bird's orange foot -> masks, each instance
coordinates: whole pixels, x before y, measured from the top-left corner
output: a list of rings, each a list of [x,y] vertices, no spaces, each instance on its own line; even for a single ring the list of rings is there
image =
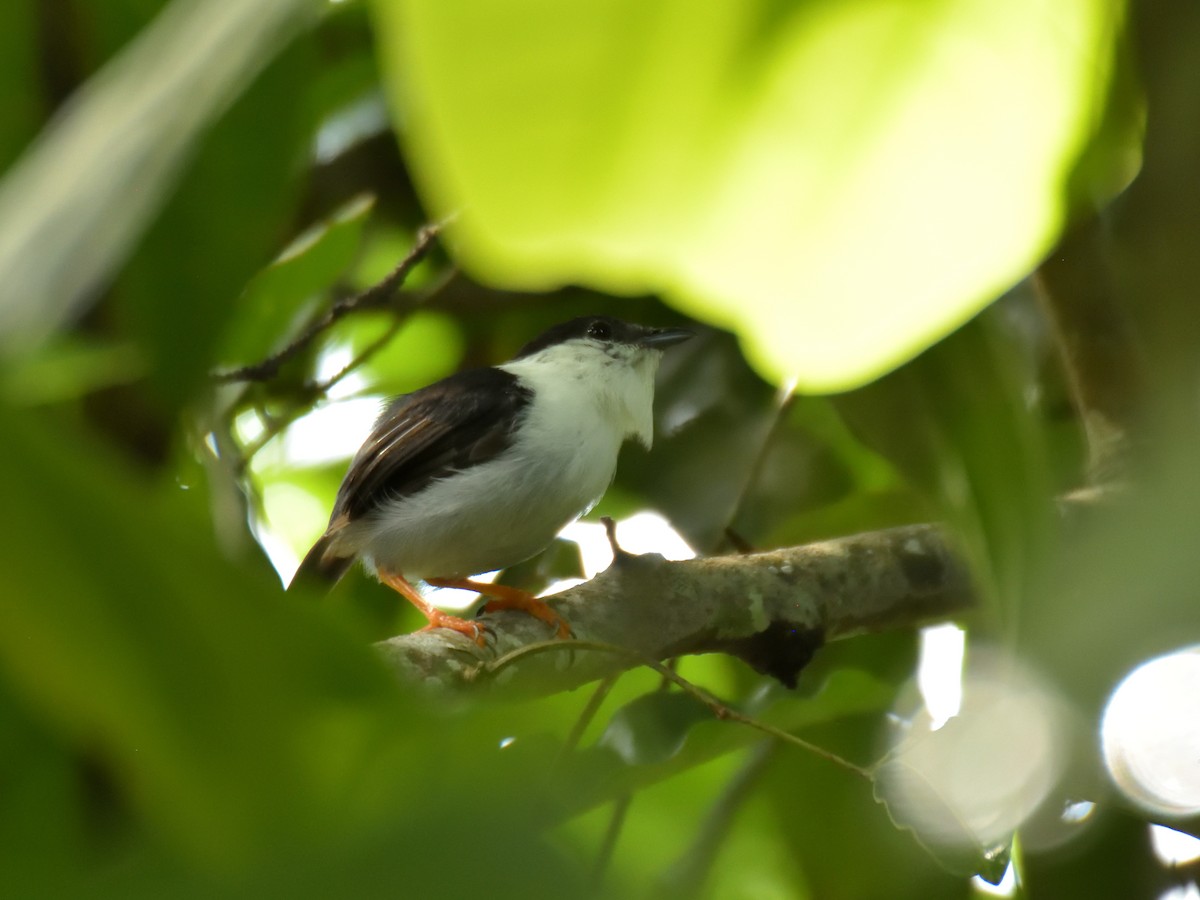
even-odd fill
[[[472,622],[443,612],[430,605],[412,585],[401,574],[381,569],[379,573],[380,580],[406,598],[427,620],[429,624],[422,631],[438,628],[448,628],[471,638],[479,647],[486,647],[486,628],[480,623]]]
[[[520,610],[546,623],[555,630],[555,636],[560,639],[570,638],[572,633],[569,623],[546,603],[529,592],[504,585],[477,582],[467,579],[426,579],[428,583],[437,587],[449,587],[474,591],[489,598],[483,608],[482,612],[492,612],[500,610]]]
[[[428,624],[419,631],[427,631],[442,628],[447,628],[462,634],[471,639],[480,647],[486,647],[485,628],[481,623],[469,621],[432,608],[427,614]]]

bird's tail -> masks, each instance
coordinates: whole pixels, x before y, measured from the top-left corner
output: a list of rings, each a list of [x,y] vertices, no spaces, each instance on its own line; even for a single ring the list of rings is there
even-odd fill
[[[354,556],[339,556],[331,552],[333,535],[327,533],[320,538],[308,552],[300,564],[288,586],[288,591],[301,585],[313,590],[329,590],[340,580],[353,563]]]

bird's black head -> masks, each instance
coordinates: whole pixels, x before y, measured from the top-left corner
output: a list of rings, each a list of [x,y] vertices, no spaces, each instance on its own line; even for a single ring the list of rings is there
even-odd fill
[[[534,354],[549,347],[574,340],[585,340],[608,345],[625,345],[660,349],[693,336],[691,332],[681,329],[652,328],[626,322],[610,316],[593,315],[576,318],[554,326],[524,346],[515,358],[520,359]]]

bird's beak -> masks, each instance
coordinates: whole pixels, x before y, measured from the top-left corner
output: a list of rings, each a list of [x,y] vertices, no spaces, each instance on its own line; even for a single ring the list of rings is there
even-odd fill
[[[685,329],[673,328],[647,328],[639,340],[641,346],[657,349],[664,349],[669,346],[685,341],[694,336],[693,332]]]

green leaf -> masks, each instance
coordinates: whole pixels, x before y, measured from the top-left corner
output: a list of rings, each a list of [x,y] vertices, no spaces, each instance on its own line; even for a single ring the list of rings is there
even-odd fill
[[[189,398],[211,368],[213,355],[248,279],[271,257],[297,198],[292,184],[312,130],[296,95],[306,84],[315,63],[312,44],[302,39],[277,58],[208,134],[178,190],[121,277],[117,287],[122,308],[145,347],[157,376],[153,384],[161,399],[174,406]]]
[[[136,348],[131,343],[118,343],[74,335],[64,335],[48,342],[0,374],[0,398],[14,405],[30,406],[80,398],[89,393],[114,385],[127,383],[145,375],[145,365]]]
[[[952,876],[916,845],[909,832],[897,830],[872,794],[873,784],[815,758],[798,753],[778,756],[761,791],[776,810],[776,829],[786,843],[787,856],[803,873],[810,897],[887,898],[891,900],[960,900],[970,892],[962,877]],[[878,753],[880,724],[878,717],[846,721],[820,731],[814,738],[849,758],[869,758]]]
[[[929,3],[824,3],[717,0],[699,7],[667,0],[590,0],[565,5],[551,0],[406,0],[373,2],[386,80],[417,181],[438,214],[459,213],[453,240],[463,264],[490,282],[532,290],[578,282],[618,293],[660,292],[689,314],[735,328],[756,366],[774,380],[797,374],[804,390],[844,389],[877,376],[954,329],[1026,272],[1049,247],[1064,217],[1064,193],[1073,162],[1090,137],[1105,100],[1122,5],[1099,0]]]
[[[37,84],[36,31],[37,4],[31,0],[13,0],[5,8],[5,26],[0,31],[0,94],[6,98],[0,109],[0,173],[9,167],[36,132],[46,112],[44,98],[32,87]]]
[[[711,711],[691,695],[679,692],[657,691],[640,697],[615,712],[597,745],[613,750],[624,763],[631,765],[645,765],[663,763],[675,756],[683,748],[692,725],[711,718]]]
[[[1002,307],[981,316],[897,371],[867,386],[833,400],[863,441],[887,457],[934,506],[934,517],[947,519],[970,556],[981,590],[1001,613],[1012,612],[1028,593],[1035,572],[1054,550],[1056,530],[1052,468],[1044,426],[1026,401],[1028,383],[1020,367],[1023,349],[1001,320]]]
[[[374,204],[374,197],[360,195],[344,204],[327,218],[314,224],[294,240],[277,258],[250,281],[238,303],[228,329],[228,337],[221,358],[226,364],[249,364],[266,357],[290,336],[297,318],[314,297],[327,293],[351,266],[360,250],[364,226]]]
[[[566,765],[558,797],[557,815],[565,818],[602,803],[668,779],[761,740],[764,733],[739,723],[714,720],[705,709],[704,716],[691,721],[682,701],[666,701],[679,704],[673,724],[667,723],[656,738],[652,724],[621,725],[623,743],[620,754],[611,742],[602,741],[576,754]],[[894,697],[894,688],[860,671],[842,670],[833,672],[812,696],[800,696],[774,688],[760,694],[747,710],[758,719],[789,732],[853,716],[887,710]],[[632,740],[632,731],[645,738],[644,762],[630,762],[643,748]],[[787,748],[788,752],[803,753],[799,748]],[[677,746],[682,731],[687,739]],[[652,710],[656,701],[650,701],[646,708]]]
[[[388,681],[366,649],[324,627],[285,598],[271,579],[239,570],[219,554],[208,529],[186,504],[191,492],[173,490],[165,496],[149,488],[86,436],[66,429],[52,431],[13,409],[4,410],[6,439],[0,444],[0,487],[9,515],[22,524],[0,543],[0,567],[5,573],[4,603],[0,603],[0,669],[15,696],[74,744],[86,747],[134,810],[175,853],[206,865],[236,866],[279,843],[307,840],[366,808],[360,800],[338,799],[339,791],[394,744],[379,739],[390,731],[388,707],[397,710]]]
[[[459,323],[451,316],[435,310],[418,310],[408,315],[395,335],[386,346],[372,356],[364,367],[364,374],[372,386],[390,395],[412,391],[445,377],[454,372],[461,362],[465,347],[464,337]],[[359,328],[352,334],[351,345],[356,353],[361,353],[375,340],[379,333],[395,324],[395,316],[379,316],[375,329]],[[366,321],[368,317],[356,317]]]
[[[314,11],[312,0],[273,0],[249,5],[212,0],[202,3],[172,3],[86,82],[0,183],[0,334],[5,352],[24,352],[93,302],[109,284],[161,206],[207,130]],[[211,136],[191,192],[185,187],[152,255],[161,279],[145,287],[179,336],[177,357],[164,355],[165,370],[178,377],[206,357],[223,317],[202,315],[209,303],[225,304],[264,260],[263,221],[279,226],[272,186],[287,178],[294,144],[284,148],[273,140],[292,126],[295,94],[307,81],[294,58],[274,71],[285,82],[259,91],[274,94],[273,102],[254,109],[254,101],[238,105],[225,119],[226,139]],[[127,24],[166,4],[133,0],[129,3],[83,5],[99,27],[76,26],[81,36],[104,30],[100,44],[107,46],[127,33]],[[221,254],[210,258],[208,237],[219,226],[243,264],[227,267]],[[263,141],[249,148],[229,139],[228,130],[257,132]],[[190,386],[167,378],[162,394],[178,401]],[[193,288],[197,308],[177,302]],[[239,206],[222,191],[214,192],[216,184],[234,190]]]
[[[904,765],[903,760],[892,758],[879,768],[875,782],[876,798],[887,810],[889,816],[897,827],[910,831],[917,840],[947,872],[966,877],[994,869],[996,859],[1003,856],[1007,863],[1008,847],[988,848],[981,846],[971,828],[961,820],[953,807],[944,801],[936,789],[923,778],[920,772]],[[1002,878],[1004,866],[999,871]]]
[[[6,892],[24,896],[52,893],[66,897],[66,892],[46,890],[67,874],[60,869],[62,860],[80,852],[81,817],[77,808],[77,797],[81,787],[76,762],[48,727],[16,700],[5,681],[0,681],[0,776],[4,782],[5,800],[0,806],[0,865]]]

